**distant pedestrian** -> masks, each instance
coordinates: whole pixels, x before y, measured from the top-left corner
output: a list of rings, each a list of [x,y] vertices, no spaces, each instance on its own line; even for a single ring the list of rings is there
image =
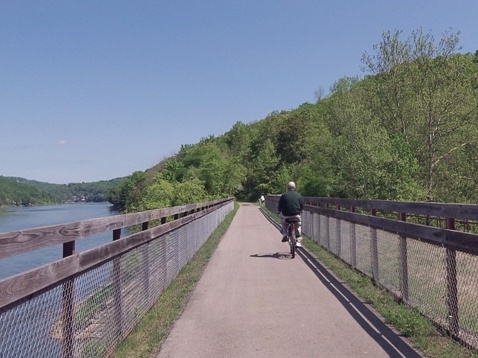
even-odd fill
[[[265,200],[264,196],[262,194],[259,200],[260,206],[262,206],[264,204]]]

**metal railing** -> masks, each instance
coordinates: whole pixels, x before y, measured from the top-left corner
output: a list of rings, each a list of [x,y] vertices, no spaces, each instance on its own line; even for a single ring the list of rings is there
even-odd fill
[[[370,277],[375,284],[386,289],[401,301],[417,310],[432,321],[445,332],[472,350],[478,350],[478,234],[478,205],[354,200],[326,198],[304,198],[305,208],[302,217],[302,229],[305,234],[353,268]],[[266,207],[273,212],[277,211],[278,196],[267,196]]]
[[[0,234],[0,258],[7,257],[57,244],[63,244],[64,258],[32,270],[0,280],[0,357],[106,357],[130,331],[157,300],[161,294],[233,208],[233,199],[227,199],[184,206],[82,221],[80,222]],[[75,240],[84,239],[94,233],[112,231],[112,242],[90,250],[74,254]],[[121,238],[122,229],[140,226],[139,231]]]

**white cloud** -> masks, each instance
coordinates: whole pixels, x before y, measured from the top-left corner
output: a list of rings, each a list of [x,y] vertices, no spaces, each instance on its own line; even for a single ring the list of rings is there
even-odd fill
[[[67,141],[65,140],[61,140],[56,144],[63,146],[63,145],[67,145]]]

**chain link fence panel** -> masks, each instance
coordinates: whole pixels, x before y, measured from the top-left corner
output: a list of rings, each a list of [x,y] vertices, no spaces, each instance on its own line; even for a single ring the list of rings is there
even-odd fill
[[[452,334],[466,346],[474,350],[478,349],[478,311],[476,303],[478,299],[478,256],[454,250],[415,239],[403,237],[397,234],[310,212],[305,211],[302,218],[304,234],[347,263],[372,279],[378,285],[385,288],[406,304],[412,307],[431,320],[445,331]]]
[[[114,348],[133,328],[158,299],[162,293],[210,236],[232,209],[233,202],[166,234],[154,239],[92,269],[70,278],[28,299],[18,303],[0,314],[0,357],[5,358],[56,357],[81,358],[102,357],[112,352]]]

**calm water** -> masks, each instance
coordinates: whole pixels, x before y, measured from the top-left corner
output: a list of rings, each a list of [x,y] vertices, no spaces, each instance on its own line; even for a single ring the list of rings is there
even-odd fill
[[[32,299],[24,306],[19,307],[0,315],[0,328],[9,328],[0,330],[0,357],[38,357],[61,356],[61,341],[51,337],[52,328],[61,313],[61,297],[62,287],[58,286],[47,293]],[[25,229],[80,221],[88,219],[117,215],[119,212],[112,211],[110,203],[78,203],[49,206],[8,208],[0,213],[0,233]],[[0,279],[61,259],[62,255],[62,244],[17,256],[0,259]],[[108,232],[82,239],[76,241],[76,252],[84,251],[112,241],[112,233]],[[84,278],[81,291],[76,286],[75,290],[82,293],[76,295],[76,300],[81,300],[93,292],[94,288],[87,285],[92,282]],[[109,275],[105,272],[103,279],[108,280]],[[108,272],[108,264],[103,267]],[[86,277],[90,273],[85,273],[82,277]],[[10,322],[15,322],[14,329]],[[78,280],[74,283],[78,286]]]
[[[74,222],[94,218],[110,216],[120,214],[111,209],[111,204],[107,203],[77,203],[48,206],[7,208],[0,213],[0,233],[32,228]],[[0,259],[0,279],[34,268],[59,259],[62,257],[62,245],[57,245],[40,250],[4,259]],[[76,241],[76,252],[80,252],[112,241],[112,234],[108,232]]]

